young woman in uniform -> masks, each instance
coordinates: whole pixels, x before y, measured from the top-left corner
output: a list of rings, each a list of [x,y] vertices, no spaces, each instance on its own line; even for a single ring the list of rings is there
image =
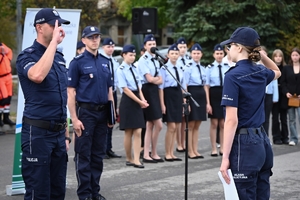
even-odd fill
[[[169,47],[168,52],[168,57],[169,59],[165,66],[163,66],[160,70],[161,75],[162,79],[162,84],[158,87],[160,88],[159,92],[160,100],[163,116],[163,121],[167,123],[167,130],[165,140],[165,160],[170,162],[175,161],[182,161],[182,159],[175,157],[174,152],[174,145],[177,131],[180,124],[182,120],[183,107],[182,105],[183,101],[182,90],[180,86],[176,81],[170,74],[166,69],[167,68],[173,75],[182,85],[184,87],[185,85],[183,73],[176,65],[177,60],[179,55],[179,51],[177,46],[178,45],[174,44]]]
[[[245,200],[270,199],[270,184],[269,179],[272,174],[271,169],[273,165],[273,153],[270,141],[262,127],[264,120],[264,98],[266,85],[281,75],[281,73],[276,64],[264,54],[259,52],[260,48],[259,35],[255,30],[249,27],[240,27],[233,33],[229,39],[221,43],[221,45],[228,45],[229,51],[232,61],[236,63],[235,67],[231,67],[226,74],[224,82],[223,92],[221,105],[225,107],[224,141],[223,142],[223,156],[220,171],[227,184],[234,181],[236,186],[239,198]],[[234,180],[230,179],[228,173],[230,167]],[[264,65],[256,64],[260,59]]]
[[[207,111],[206,107],[207,105],[206,96],[206,92],[203,86],[205,85],[206,81],[206,72],[205,67],[200,64],[200,62],[202,55],[202,47],[197,43],[192,46],[191,51],[191,55],[192,59],[186,66],[184,72],[185,77],[185,81],[187,85],[187,89],[188,91],[199,105],[201,107],[196,107],[193,101],[189,103],[191,110],[189,116],[189,121],[188,125],[189,129],[188,146],[188,157],[191,159],[204,158],[198,151],[198,140],[199,128],[202,121],[206,121],[207,117]]]
[[[141,82],[136,67],[132,64],[135,59],[136,53],[134,45],[124,45],[122,55],[124,60],[120,67],[118,68],[117,73],[118,86],[122,94],[119,110],[120,120],[120,130],[125,130],[124,144],[126,155],[126,166],[133,166],[137,168],[144,168],[139,159],[140,154],[141,140],[141,129],[145,126],[142,107],[143,108],[150,106],[145,99],[141,90]],[[134,155],[132,159],[132,155],[131,150],[132,148],[132,137],[134,137],[133,143],[133,147]]]

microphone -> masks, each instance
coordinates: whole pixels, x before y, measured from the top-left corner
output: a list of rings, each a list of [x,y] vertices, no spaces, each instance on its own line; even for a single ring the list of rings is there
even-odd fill
[[[162,60],[165,65],[166,62],[167,64],[168,58],[161,54],[156,47],[151,47],[150,51],[153,55],[154,54]]]

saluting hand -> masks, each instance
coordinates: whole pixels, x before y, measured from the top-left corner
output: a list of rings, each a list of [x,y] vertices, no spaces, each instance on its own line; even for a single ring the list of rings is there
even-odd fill
[[[63,41],[63,40],[65,36],[65,33],[62,27],[60,26],[58,26],[58,20],[56,20],[55,25],[53,32],[52,40],[56,41],[58,45],[59,44]]]

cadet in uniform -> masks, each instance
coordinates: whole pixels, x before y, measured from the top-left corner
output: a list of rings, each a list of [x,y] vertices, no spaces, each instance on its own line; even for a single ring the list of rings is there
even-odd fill
[[[139,73],[142,79],[142,91],[146,100],[150,106],[144,109],[146,124],[146,131],[144,141],[144,148],[143,163],[150,163],[163,162],[163,160],[158,156],[157,151],[157,147],[158,137],[160,132],[162,128],[162,122],[161,120],[162,116],[161,107],[159,101],[158,85],[162,84],[162,79],[160,75],[159,68],[160,65],[158,61],[154,59],[155,54],[154,56],[150,50],[152,47],[156,47],[156,42],[154,37],[151,33],[144,38],[144,47],[146,51],[143,56],[139,60]],[[151,144],[151,157],[149,154],[150,146]]]
[[[204,158],[198,151],[198,139],[199,129],[201,122],[207,120],[207,112],[206,108],[207,104],[206,95],[206,91],[204,90],[204,86],[206,82],[206,71],[205,67],[201,65],[200,61],[202,56],[202,47],[196,42],[191,49],[191,55],[192,59],[185,67],[184,73],[185,77],[185,81],[187,85],[187,90],[197,102],[200,107],[196,107],[193,101],[190,101],[190,106],[191,110],[189,116],[189,121],[188,128],[189,126],[188,149],[188,157],[192,159]]]
[[[140,163],[139,157],[140,159],[141,135],[141,130],[145,125],[142,108],[147,108],[149,105],[145,99],[141,90],[141,83],[138,71],[136,67],[132,63],[134,62],[136,53],[134,45],[125,45],[122,52],[122,56],[124,60],[120,66],[117,71],[118,86],[122,93],[122,95],[119,109],[120,117],[120,130],[125,130],[124,145],[125,150],[126,154],[126,166],[133,166],[137,168],[144,168],[144,165]],[[134,155],[132,160],[132,155],[131,151],[132,147],[132,137],[134,137],[133,146]]]
[[[189,56],[187,54],[187,44],[185,38],[181,37],[177,40],[177,46],[179,50],[179,56],[176,64],[183,72],[186,65],[187,63],[191,61]],[[186,126],[184,117],[182,117],[182,121],[179,125],[179,127],[176,134],[176,140],[177,146],[176,151],[179,152],[184,152],[185,150],[185,126]]]
[[[160,70],[161,76],[163,80],[162,84],[159,87],[159,93],[163,116],[163,121],[167,123],[167,130],[165,140],[165,161],[173,162],[174,161],[182,161],[182,158],[175,157],[174,152],[174,145],[177,131],[182,120],[183,106],[182,107],[183,101],[182,90],[180,86],[172,76],[173,75],[182,85],[184,87],[186,86],[183,73],[177,65],[177,61],[179,56],[179,50],[176,43],[169,47],[168,52],[168,61]],[[167,67],[169,71],[166,70]]]
[[[25,200],[38,199],[43,199],[48,200],[52,199],[63,200],[65,197],[65,191],[67,163],[67,152],[70,140],[69,133],[66,129],[67,109],[67,71],[65,61],[61,52],[57,51],[57,47],[63,40],[66,34],[60,24],[70,24],[68,20],[61,19],[57,11],[51,8],[43,8],[35,15],[34,26],[37,33],[37,37],[32,46],[22,51],[16,61],[19,80],[24,94],[25,102],[23,117],[21,140],[22,150],[22,174],[25,185],[26,192],[24,198]]]
[[[214,48],[213,57],[214,55],[215,60],[212,64],[208,65],[207,72],[207,80],[206,85],[209,96],[208,103],[208,117],[211,118],[210,131],[210,137],[212,149],[211,154],[212,157],[218,156],[217,151],[216,140],[216,136],[217,128],[219,125],[220,131],[220,143],[221,145],[219,154],[222,155],[222,148],[224,121],[224,116],[223,109],[220,104],[222,96],[222,92],[224,77],[225,72],[229,69],[229,65],[227,63],[223,63],[222,60],[224,56],[224,52],[221,45],[217,44]]]
[[[119,63],[112,57],[114,50],[115,45],[114,41],[110,38],[105,38],[102,43],[103,53],[100,54],[100,57],[101,56],[108,60],[109,64],[109,69],[111,73],[113,82],[113,88],[112,86],[113,92],[114,102],[116,106],[114,107],[117,108],[117,87],[116,82],[117,84],[116,75],[116,71],[119,66]],[[112,136],[113,128],[109,128],[108,131],[107,138],[106,158],[121,158],[121,156],[117,155],[112,149]]]
[[[228,168],[232,170],[233,177],[238,193],[239,199],[243,199],[252,200],[261,199],[265,200],[270,198],[270,184],[269,179],[272,174],[273,158],[272,148],[269,140],[263,128],[261,127],[264,121],[264,98],[266,85],[270,83],[273,79],[277,79],[281,73],[275,63],[264,54],[259,52],[260,48],[259,35],[255,30],[249,27],[240,27],[234,31],[229,39],[221,43],[223,45],[228,45],[229,51],[232,61],[237,64],[226,73],[221,104],[225,107],[226,112],[224,130],[223,155],[220,171],[227,184],[231,182],[227,172]],[[260,59],[265,66],[255,64]]]
[[[105,200],[105,198],[99,193],[100,189],[99,181],[103,170],[103,158],[106,154],[106,142],[108,126],[108,101],[113,101],[111,73],[109,71],[109,65],[107,60],[100,56],[98,52],[100,41],[100,32],[98,28],[93,26],[86,26],[82,33],[82,40],[86,47],[85,51],[81,54],[75,57],[70,63],[68,75],[68,104],[75,134],[75,164],[78,183],[77,194],[80,200],[84,199]]]
[[[78,41],[77,43],[76,52],[77,56],[78,55],[84,52],[85,48],[85,44],[81,41]]]

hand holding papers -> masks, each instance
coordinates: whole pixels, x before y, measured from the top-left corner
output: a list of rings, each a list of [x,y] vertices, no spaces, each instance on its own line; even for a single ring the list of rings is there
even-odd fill
[[[231,181],[230,180],[230,184],[227,184],[224,179],[221,172],[219,170],[218,175],[223,185],[225,197],[225,200],[239,200],[239,199],[236,188],[233,177],[232,173],[230,169],[229,168],[227,172],[229,176]]]

